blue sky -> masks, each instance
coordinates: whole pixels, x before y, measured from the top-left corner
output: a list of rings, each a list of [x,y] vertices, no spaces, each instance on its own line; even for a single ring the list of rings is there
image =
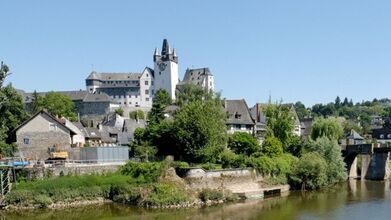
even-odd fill
[[[155,47],[161,47],[162,39],[167,37],[170,43],[177,50],[181,78],[187,67],[209,67],[215,76],[217,90],[222,90],[223,96],[231,99],[245,98],[249,105],[267,101],[270,90],[274,101],[282,99],[287,102],[300,100],[308,105],[333,101],[337,95],[352,98],[355,102],[376,97],[390,97],[391,67],[391,1],[331,0],[326,1],[314,0],[225,1],[221,0],[173,1],[100,1],[78,0],[56,1],[31,1],[5,0],[0,2],[0,59],[7,63],[13,74],[7,79],[16,87],[25,91],[74,90],[85,88],[84,80],[92,70],[115,72],[141,72],[145,66],[153,67],[152,55]]]

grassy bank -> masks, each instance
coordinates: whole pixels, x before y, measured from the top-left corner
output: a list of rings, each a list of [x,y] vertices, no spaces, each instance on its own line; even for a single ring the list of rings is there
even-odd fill
[[[174,183],[158,181],[165,167],[164,163],[130,163],[121,168],[117,173],[102,175],[64,176],[53,179],[48,179],[18,183],[14,189],[6,195],[5,201],[7,205],[21,207],[37,207],[44,208],[56,203],[73,203],[79,201],[84,201],[100,199],[105,199],[126,204],[146,207],[157,206],[165,206],[189,202],[192,198],[184,189],[180,188]]]

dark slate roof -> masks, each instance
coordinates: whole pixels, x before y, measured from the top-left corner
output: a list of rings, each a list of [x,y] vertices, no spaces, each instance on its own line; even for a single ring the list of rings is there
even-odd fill
[[[111,98],[105,93],[87,93],[83,100],[83,102],[111,102]]]
[[[248,107],[244,99],[239,99],[241,100],[225,100],[225,102],[224,107],[227,113],[228,113],[227,124],[238,124],[253,125],[255,124],[252,118],[251,117]]]
[[[75,91],[56,91],[56,93],[60,93],[66,95],[73,101],[93,102],[111,102],[111,99],[107,94],[103,93],[89,93],[86,91],[82,90],[79,90]],[[26,93],[22,94],[25,103],[29,103],[33,101],[33,93]],[[49,92],[38,92],[37,94],[40,96],[44,96]]]
[[[133,119],[125,119],[123,130],[123,131],[131,134],[133,138],[133,135],[136,128],[146,128],[147,123],[146,122],[146,121],[141,119],[137,120]]]
[[[348,139],[360,140],[364,140],[364,138],[360,135],[353,129],[352,129],[350,133],[351,134],[349,134],[345,137]]]
[[[89,139],[101,139],[101,136],[100,132],[98,128],[91,127],[87,127],[83,129],[84,133],[85,133],[85,137]]]
[[[87,78],[87,80],[94,80],[111,81],[115,81],[134,80],[139,80],[140,76],[141,78],[142,73],[129,73],[131,72],[125,73],[115,73],[101,72],[103,73],[92,72]]]
[[[206,68],[189,69],[186,70],[185,75],[183,79],[183,81],[198,81],[196,80],[203,78],[201,77],[212,75],[212,74],[209,69],[210,68],[204,67]]]
[[[310,130],[311,132],[312,125],[314,121],[313,118],[304,118],[300,121],[301,125],[301,131],[302,129],[301,134],[304,136],[309,136],[310,134]]]

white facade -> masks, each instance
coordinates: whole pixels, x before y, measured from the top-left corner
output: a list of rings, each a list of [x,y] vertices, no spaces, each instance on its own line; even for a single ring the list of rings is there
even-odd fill
[[[154,68],[155,90],[163,89],[167,91],[172,99],[175,99],[175,95],[176,87],[179,82],[178,65],[178,58],[174,50],[170,48],[166,39],[164,39],[162,49],[162,53],[160,54],[158,49],[155,50],[154,57]]]
[[[93,93],[106,93],[118,106],[126,111],[128,110],[141,109],[147,111],[152,107],[152,99],[157,90],[162,89],[167,91],[173,100],[176,98],[175,95],[179,81],[178,58],[173,48],[170,48],[166,39],[164,39],[161,54],[157,48],[153,56],[154,65],[153,69],[146,67],[142,73],[102,73],[92,72],[86,80],[86,87],[88,92]],[[208,68],[201,68],[199,69],[187,70],[184,78],[181,83],[191,83],[202,86],[210,91],[214,89],[214,79]],[[111,109],[118,107],[116,106],[111,106]]]

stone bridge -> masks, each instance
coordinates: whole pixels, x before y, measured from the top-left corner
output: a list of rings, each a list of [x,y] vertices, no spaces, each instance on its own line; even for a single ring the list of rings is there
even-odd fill
[[[388,179],[390,173],[388,165],[391,147],[386,146],[382,146],[378,144],[360,144],[358,145],[348,145],[344,148],[342,148],[342,154],[344,158],[346,165],[349,178],[357,178],[361,177],[362,180],[366,179],[373,180],[381,180]],[[357,162],[359,154],[361,157],[361,175],[359,176],[357,172]]]

